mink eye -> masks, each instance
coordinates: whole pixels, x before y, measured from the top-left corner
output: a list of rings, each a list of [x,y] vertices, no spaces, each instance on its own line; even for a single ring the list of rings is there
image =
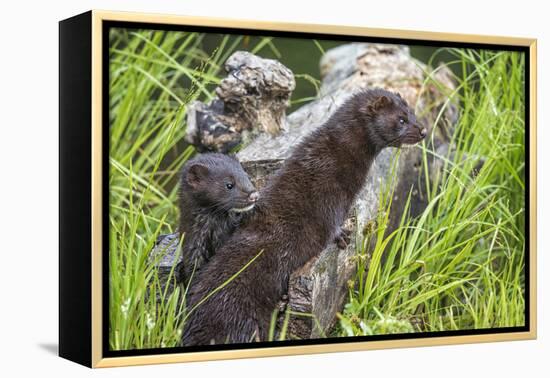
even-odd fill
[[[405,119],[401,117],[399,118],[399,122],[401,125],[405,124]]]
[[[226,185],[225,183],[226,187],[228,190],[232,190],[234,186],[234,184],[230,183],[226,183]]]

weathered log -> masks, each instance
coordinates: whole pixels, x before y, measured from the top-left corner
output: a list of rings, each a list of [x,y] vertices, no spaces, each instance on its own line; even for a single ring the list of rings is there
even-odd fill
[[[276,135],[286,128],[286,109],[290,104],[290,96],[295,87],[295,81],[292,71],[276,60],[264,59],[244,51],[237,51],[229,57],[225,64],[225,68],[228,74],[216,89],[216,96],[208,105],[198,101],[190,104],[187,110],[187,117],[186,140],[197,147],[201,151],[214,151],[226,153],[239,144],[248,140],[260,132]]]

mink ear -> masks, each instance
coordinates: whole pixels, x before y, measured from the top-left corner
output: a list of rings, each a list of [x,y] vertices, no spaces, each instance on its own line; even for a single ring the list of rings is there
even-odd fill
[[[187,176],[187,180],[188,184],[194,187],[198,185],[203,179],[207,177],[209,171],[207,167],[201,164],[195,164],[190,167],[189,168]]]
[[[391,104],[391,100],[387,97],[388,96],[382,95],[375,100],[372,106],[373,110],[377,111],[387,107]]]

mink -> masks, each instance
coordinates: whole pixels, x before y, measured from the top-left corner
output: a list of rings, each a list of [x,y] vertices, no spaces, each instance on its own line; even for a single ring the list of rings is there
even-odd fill
[[[427,130],[417,122],[414,112],[400,95],[381,89],[369,89],[353,95],[324,123],[300,142],[280,169],[261,191],[254,213],[244,221],[199,274],[189,290],[188,311],[180,344],[184,346],[218,343],[240,343],[267,340],[271,316],[279,300],[287,291],[289,278],[292,272],[320,253],[326,246],[337,238],[341,227],[365,181],[371,164],[382,149],[417,143],[426,136]],[[224,283],[228,284],[216,291]]]
[[[233,155],[225,155],[217,153],[205,153],[187,162],[182,169],[179,191],[179,198],[180,218],[179,229],[180,235],[184,235],[182,250],[182,267],[180,271],[183,283],[187,285],[189,281],[212,257],[234,231],[241,221],[244,214],[252,210],[258,198],[258,193],[241,165]]]

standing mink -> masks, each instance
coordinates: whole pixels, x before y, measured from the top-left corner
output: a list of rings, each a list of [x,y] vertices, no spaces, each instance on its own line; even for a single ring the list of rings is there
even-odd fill
[[[321,126],[301,141],[279,171],[262,191],[254,213],[246,219],[224,245],[201,271],[190,287],[188,305],[190,312],[184,326],[181,345],[204,345],[214,343],[237,343],[266,340],[272,313],[280,299],[287,290],[288,281],[292,272],[317,255],[340,234],[340,228],[365,181],[371,164],[380,151],[386,147],[417,143],[426,136],[427,130],[418,124],[414,112],[399,95],[380,89],[371,89],[353,95]],[[257,256],[254,261],[221,290],[213,291]],[[194,308],[203,298],[210,294],[210,298]]]
[[[179,193],[180,222],[179,229],[180,235],[185,235],[182,254],[183,260],[183,267],[182,271],[183,283],[187,285],[193,273],[195,277],[200,268],[214,255],[216,251],[228,238],[233,232],[241,220],[242,215],[253,208],[258,198],[258,193],[241,165],[235,157],[216,153],[208,153],[200,155],[186,163],[182,170]]]

